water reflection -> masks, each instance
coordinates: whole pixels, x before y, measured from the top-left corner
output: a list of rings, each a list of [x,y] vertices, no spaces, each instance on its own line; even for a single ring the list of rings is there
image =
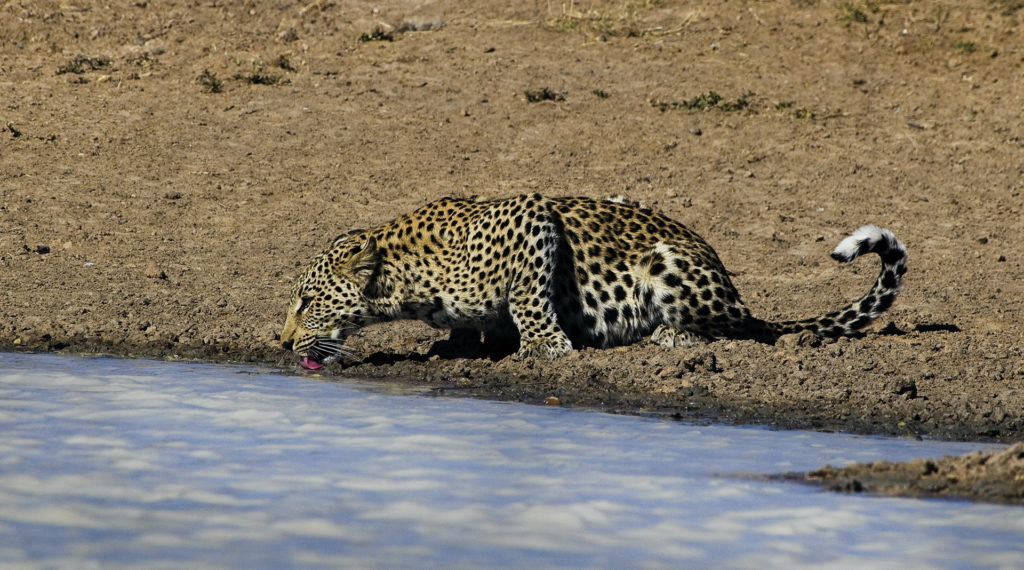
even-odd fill
[[[987,446],[714,426],[697,427],[646,419],[494,402],[399,395],[303,378],[254,373],[223,366],[28,355],[0,355],[0,540],[0,563],[70,565],[385,566],[759,566],[896,564],[1015,566],[1024,560],[1024,517],[1020,508],[955,502],[837,496],[801,486],[715,476],[724,473],[775,473],[850,462],[962,453]]]

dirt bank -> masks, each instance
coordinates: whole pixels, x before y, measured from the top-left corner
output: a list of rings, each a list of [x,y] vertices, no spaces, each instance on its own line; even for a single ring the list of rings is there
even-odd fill
[[[802,479],[808,483],[821,485],[833,491],[852,493],[866,493],[918,497],[939,497],[957,499],[963,498],[1011,504],[1024,505],[1024,443],[1018,443],[1002,451],[989,453],[977,452],[958,457],[948,456],[938,459],[921,459],[904,463],[876,462],[839,468],[828,466],[817,471],[790,478]]]
[[[570,9],[552,3],[366,2],[115,2],[101,9],[50,2],[10,2],[0,7],[0,332],[2,350],[50,350],[294,364],[276,343],[290,284],[311,256],[344,231],[378,224],[444,195],[502,197],[529,191],[602,197],[620,193],[654,206],[694,229],[716,248],[753,313],[766,319],[798,318],[829,311],[866,290],[877,269],[874,258],[839,267],[827,255],[841,238],[865,222],[891,228],[911,251],[906,286],[895,307],[865,337],[821,344],[792,336],[774,346],[728,340],[689,350],[646,346],[576,353],[556,362],[494,362],[430,349],[441,336],[417,324],[385,325],[362,332],[351,342],[365,362],[327,374],[411,378],[454,392],[538,402],[555,395],[564,405],[677,414],[684,418],[856,432],[1009,441],[1024,438],[1022,181],[1024,177],[1024,10],[1013,0],[909,4],[774,2],[599,2]]]

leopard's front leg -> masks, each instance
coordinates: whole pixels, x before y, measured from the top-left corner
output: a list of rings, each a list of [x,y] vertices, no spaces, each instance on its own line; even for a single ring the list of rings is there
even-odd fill
[[[551,293],[559,235],[555,224],[545,218],[539,218],[532,223],[540,227],[538,231],[527,222],[523,230],[529,237],[524,246],[527,255],[509,293],[509,307],[512,320],[520,333],[520,346],[515,356],[519,358],[531,357],[554,359],[562,356],[573,350],[570,339],[560,326]]]
[[[510,301],[510,311],[513,321],[520,332],[520,346],[515,356],[519,358],[532,357],[553,359],[563,356],[573,349],[568,337],[557,323],[557,318],[550,299],[537,296],[538,292],[534,290],[513,297]]]

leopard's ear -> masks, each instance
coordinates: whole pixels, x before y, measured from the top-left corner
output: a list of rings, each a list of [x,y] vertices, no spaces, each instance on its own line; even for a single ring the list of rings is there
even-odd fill
[[[395,292],[395,279],[383,262],[384,252],[378,245],[377,240],[371,236],[352,256],[347,264],[347,276],[359,287],[367,298],[378,300],[392,296]]]
[[[366,231],[362,229],[353,229],[346,233],[338,235],[332,242],[331,247],[336,247],[348,240],[353,236]]]
[[[365,284],[371,279],[381,263],[381,252],[378,246],[376,238],[371,236],[362,245],[347,263],[349,272],[353,279],[361,284]]]

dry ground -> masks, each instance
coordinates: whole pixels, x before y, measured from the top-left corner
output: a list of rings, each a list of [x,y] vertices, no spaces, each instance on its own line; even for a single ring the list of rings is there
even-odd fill
[[[367,329],[351,343],[367,360],[331,374],[414,379],[454,392],[539,402],[552,395],[566,405],[672,414],[692,419],[962,439],[1021,440],[1024,434],[1022,189],[1024,185],[1024,16],[1020,0],[907,2],[599,1],[563,5],[553,2],[233,2],[37,2],[13,0],[0,6],[0,296],[0,348],[266,362],[295,366],[276,341],[290,284],[310,257],[347,229],[377,225],[443,195],[501,197],[532,191],[601,197],[620,193],[654,206],[693,228],[717,249],[753,313],[764,318],[798,318],[826,312],[866,290],[877,269],[874,258],[839,267],[827,255],[840,239],[865,222],[890,227],[907,245],[911,255],[906,287],[896,306],[864,337],[817,345],[795,336],[775,345],[724,341],[689,350],[645,346],[575,353],[557,362],[499,362],[429,353],[438,333],[409,323]]]

